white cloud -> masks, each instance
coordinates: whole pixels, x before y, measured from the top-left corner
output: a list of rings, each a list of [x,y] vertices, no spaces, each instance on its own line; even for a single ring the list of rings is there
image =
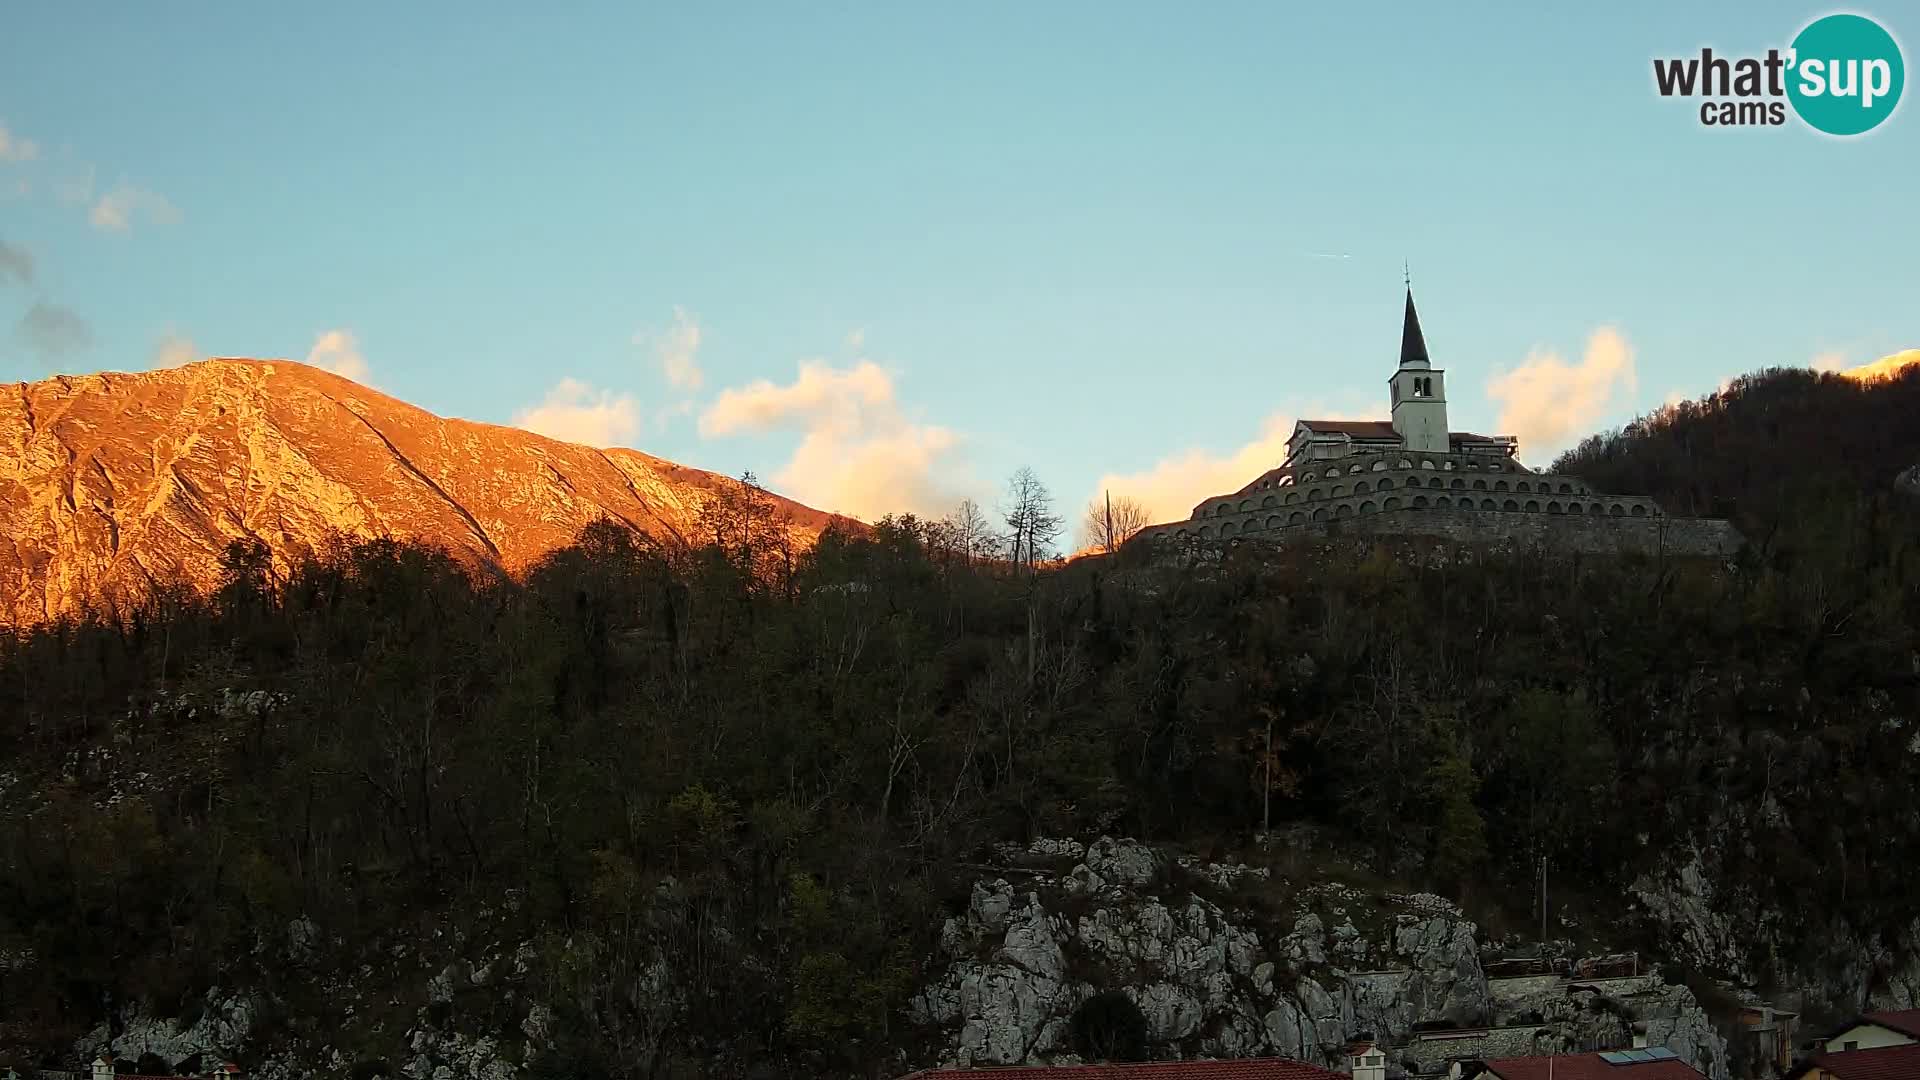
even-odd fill
[[[1536,349],[1515,369],[1495,375],[1487,384],[1488,396],[1500,404],[1499,431],[1515,435],[1531,459],[1545,461],[1586,435],[1621,393],[1631,393],[1637,385],[1634,352],[1624,337],[1616,328],[1603,327],[1590,334],[1582,360],[1572,364],[1555,352]]]
[[[199,361],[204,358],[193,341],[185,336],[169,330],[158,342],[151,357],[151,368],[156,369],[172,368]]]
[[[1846,356],[1838,351],[1825,351],[1816,355],[1813,359],[1810,366],[1816,371],[1825,372],[1836,372],[1848,367],[1848,362]]]
[[[836,369],[820,359],[802,362],[797,380],[782,387],[762,378],[742,387],[725,389],[699,420],[701,434],[710,436],[735,434],[744,431],[766,431],[783,427],[853,429],[859,427],[868,413],[897,408],[891,375],[872,361],[862,360],[847,369]]]
[[[1301,412],[1315,419],[1344,420],[1381,419],[1377,416],[1320,408],[1278,411],[1264,420],[1254,437],[1237,447],[1223,451],[1193,446],[1162,458],[1147,469],[1131,473],[1111,473],[1102,476],[1093,497],[1097,499],[1105,492],[1134,499],[1146,510],[1150,521],[1157,523],[1186,519],[1197,504],[1210,497],[1236,491],[1263,473],[1285,462],[1286,446]]]
[[[916,422],[899,404],[891,374],[865,359],[838,369],[822,360],[804,361],[794,382],[779,386],[766,379],[723,391],[698,419],[701,434],[708,437],[782,430],[801,432],[801,440],[788,461],[771,478],[774,488],[809,505],[869,520],[900,511],[934,516],[950,510],[966,481],[956,454],[960,437],[948,428]]]
[[[631,443],[639,431],[638,408],[631,396],[596,390],[584,382],[569,377],[563,379],[550,390],[540,404],[520,412],[512,420],[513,425],[554,439],[604,448]]]
[[[0,123],[0,161],[21,162],[33,160],[39,156],[39,148],[36,143],[14,134],[8,129],[4,123]]]
[[[857,351],[864,347],[866,334],[864,328],[857,328],[849,333],[846,340],[848,347]]]
[[[307,357],[307,363],[353,381],[367,384],[369,369],[355,335],[347,329],[330,329],[318,335]]]
[[[680,307],[675,306],[673,326],[664,334],[656,337],[645,332],[635,333],[633,343],[637,345],[652,343],[664,375],[671,387],[689,391],[696,390],[703,384],[704,374],[698,363],[698,353],[702,340],[702,330],[697,317]]]
[[[157,224],[172,224],[180,219],[180,211],[161,195],[123,183],[104,195],[93,205],[88,218],[94,227],[105,231],[124,232],[129,230],[137,220],[144,218],[147,222]]]

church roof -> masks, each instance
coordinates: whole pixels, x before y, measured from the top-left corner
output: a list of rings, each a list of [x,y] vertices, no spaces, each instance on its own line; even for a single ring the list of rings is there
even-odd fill
[[[1299,424],[1313,431],[1334,434],[1344,434],[1357,438],[1398,439],[1398,435],[1390,421],[1300,420]]]
[[[1391,421],[1303,420],[1298,424],[1316,433],[1327,434],[1343,434],[1356,439],[1400,440],[1400,436],[1395,430]],[[1485,443],[1505,443],[1511,441],[1510,436],[1487,436],[1469,432],[1455,431],[1448,433],[1452,442]]]
[[[1400,367],[1429,368],[1431,364],[1409,285],[1407,290],[1400,361]]]

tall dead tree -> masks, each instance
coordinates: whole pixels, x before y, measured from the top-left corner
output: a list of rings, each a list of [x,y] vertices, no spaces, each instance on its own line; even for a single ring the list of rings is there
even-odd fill
[[[942,537],[964,564],[970,566],[990,548],[992,528],[989,521],[981,511],[979,505],[970,499],[964,499],[955,510],[942,523]]]
[[[1006,537],[1010,561],[1016,571],[1026,577],[1027,635],[1027,680],[1030,685],[1034,675],[1037,647],[1037,565],[1050,552],[1063,527],[1062,517],[1054,510],[1051,493],[1030,468],[1023,466],[1014,473],[1009,482],[1007,500],[1002,512],[1008,531]]]
[[[1147,510],[1139,501],[1127,496],[1116,496],[1108,492],[1104,499],[1090,502],[1085,510],[1080,528],[1083,549],[1096,550],[1112,554],[1150,523]]]
[[[1009,558],[1016,568],[1031,575],[1043,559],[1050,555],[1063,527],[1063,520],[1054,508],[1051,493],[1030,468],[1022,466],[1010,479],[1002,516],[1007,529],[1005,536]]]

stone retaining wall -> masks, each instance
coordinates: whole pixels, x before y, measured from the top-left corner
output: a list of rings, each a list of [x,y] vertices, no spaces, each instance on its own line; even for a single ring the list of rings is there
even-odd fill
[[[1542,514],[1430,508],[1402,508],[1361,516],[1270,529],[1237,538],[1238,542],[1284,543],[1345,537],[1423,537],[1462,543],[1513,544],[1586,554],[1661,553],[1676,555],[1730,555],[1745,542],[1729,522],[1722,519]],[[1148,539],[1159,544],[1174,544],[1183,524],[1156,529]]]

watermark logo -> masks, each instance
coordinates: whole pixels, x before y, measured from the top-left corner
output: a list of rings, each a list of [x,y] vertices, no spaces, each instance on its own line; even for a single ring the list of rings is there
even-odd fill
[[[1904,63],[1897,41],[1880,23],[1859,14],[1839,13],[1816,19],[1801,30],[1786,49],[1769,49],[1764,56],[1731,58],[1716,55],[1711,48],[1703,48],[1698,56],[1653,60],[1655,86],[1662,97],[1700,98],[1699,120],[1708,127],[1782,126],[1790,112],[1816,131],[1840,137],[1863,134],[1881,125],[1897,108],[1904,86]]]

